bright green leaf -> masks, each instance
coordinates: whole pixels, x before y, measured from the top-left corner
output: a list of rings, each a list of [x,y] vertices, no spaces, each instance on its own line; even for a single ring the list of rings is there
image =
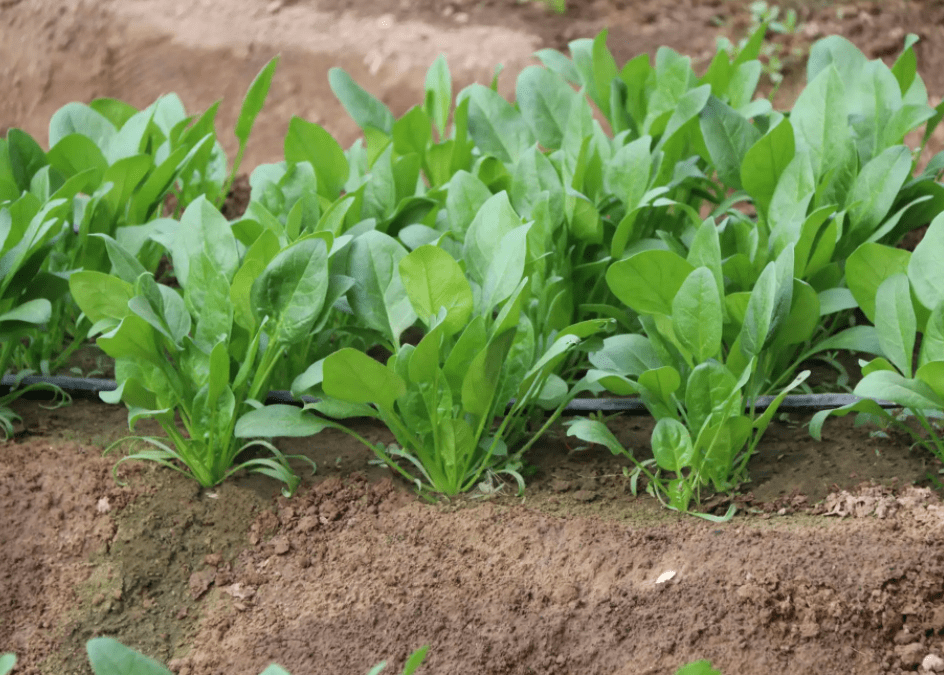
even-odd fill
[[[694,458],[694,449],[691,437],[687,429],[679,421],[669,418],[663,418],[656,424],[651,440],[653,455],[658,465],[662,469],[679,473],[685,468],[691,465]]]
[[[323,387],[326,394],[351,403],[375,403],[383,411],[392,411],[394,402],[406,393],[406,383],[396,372],[359,351],[349,348],[345,348],[330,355],[324,360],[323,369],[324,378]]]
[[[445,307],[447,313],[444,323],[449,334],[456,334],[466,325],[473,308],[473,297],[471,289],[458,263],[445,250],[428,244],[417,249],[399,261],[399,268],[404,287],[411,303],[417,314],[428,325],[432,318],[438,315],[440,308]]]
[[[699,267],[690,274],[681,285],[671,304],[672,310],[671,314],[676,336],[683,347],[689,351],[697,362],[703,362],[718,355],[721,348],[722,326],[722,309],[716,281],[711,271],[706,267]]]
[[[939,214],[931,223],[922,239],[915,248],[908,265],[908,275],[918,299],[926,308],[933,309],[944,301],[944,214]]]
[[[679,289],[695,268],[683,258],[669,251],[649,250],[612,264],[606,274],[607,284],[619,300],[640,314],[659,314],[672,315],[672,303]]]
[[[875,324],[880,344],[885,355],[907,378],[912,375],[912,359],[916,334],[916,319],[911,297],[909,281],[905,274],[896,274],[883,282],[877,292],[875,300]]]

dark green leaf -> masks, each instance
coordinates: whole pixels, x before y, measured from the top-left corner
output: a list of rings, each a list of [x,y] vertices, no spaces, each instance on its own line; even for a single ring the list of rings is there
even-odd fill
[[[392,345],[398,345],[401,333],[416,321],[417,316],[413,311],[400,272],[400,263],[407,255],[406,249],[391,236],[378,232],[368,232],[353,240],[348,255],[347,274],[356,280],[347,296],[355,315],[362,324],[382,333]]]
[[[486,314],[491,312],[496,306],[511,296],[521,280],[524,273],[527,251],[527,235],[531,225],[524,225],[516,228],[503,236],[486,272],[481,294],[481,311]]]
[[[580,76],[571,60],[557,50],[546,48],[538,51],[534,54],[547,68],[563,77],[568,82],[572,84],[580,84]]]
[[[864,231],[866,235],[871,234],[879,225],[889,212],[911,170],[911,153],[906,146],[894,146],[884,151],[865,165],[855,179],[846,201],[851,229]]]
[[[20,191],[28,190],[33,177],[40,168],[48,164],[46,154],[35,140],[28,134],[19,129],[13,128],[8,131],[7,138],[9,157],[13,178]]]
[[[828,67],[813,79],[799,96],[791,112],[790,120],[794,128],[797,152],[807,151],[810,155],[814,174],[818,180],[832,171],[841,169],[849,159],[852,139],[848,121],[848,104],[845,93],[845,86],[836,68]]]
[[[427,244],[413,251],[399,262],[399,270],[403,285],[416,314],[428,325],[438,315],[441,308],[446,308],[445,328],[449,335],[457,333],[467,324],[473,308],[473,296],[469,284],[458,263],[443,249]]]
[[[576,437],[586,442],[601,445],[608,448],[613,455],[629,455],[630,453],[604,424],[598,420],[584,419],[579,419],[566,423],[568,428],[567,435]]]
[[[747,307],[740,337],[742,352],[749,357],[754,357],[758,356],[766,343],[773,320],[777,295],[777,275],[774,263],[769,263],[760,276],[751,294]]]
[[[644,136],[618,149],[613,155],[612,159],[607,163],[604,175],[604,187],[606,191],[617,196],[627,211],[634,209],[639,205],[648,188],[652,169],[651,137]]]
[[[423,106],[414,106],[405,114],[394,123],[392,133],[393,137],[394,149],[398,154],[405,155],[409,153],[415,153],[420,157],[424,157],[431,138],[431,121]]]
[[[463,256],[466,266],[466,270],[472,280],[481,285],[485,284],[489,268],[501,245],[502,238],[521,225],[521,219],[512,207],[507,192],[500,192],[487,200],[479,209],[465,234],[463,246]]]
[[[427,115],[435,124],[440,137],[444,136],[452,101],[452,84],[450,72],[444,55],[440,55],[433,63],[427,71],[425,82],[425,107]]]
[[[466,171],[457,171],[449,182],[446,200],[446,208],[449,219],[450,229],[458,235],[464,237],[467,230],[481,208],[492,196],[491,192],[483,182]]]
[[[887,279],[896,274],[908,272],[911,255],[908,251],[872,243],[867,243],[860,246],[846,261],[846,281],[859,306],[870,321],[875,321],[875,299],[879,286]]]
[[[139,112],[135,107],[125,102],[112,98],[99,98],[89,102],[89,108],[99,113],[109,120],[117,129],[121,129],[129,119]]]
[[[95,171],[96,178],[95,182],[96,186],[108,165],[105,156],[93,140],[81,134],[72,134],[63,138],[51,148],[47,155],[50,165],[56,169],[63,177],[70,178],[90,169]]]
[[[690,374],[685,388],[685,402],[689,427],[698,434],[713,414],[717,415],[711,424],[719,424],[725,421],[724,412],[729,415],[740,413],[739,405],[730,406],[730,399],[738,388],[737,380],[727,367],[715,360],[711,359],[697,365]]]
[[[646,371],[660,367],[659,358],[646,337],[638,334],[622,334],[605,338],[603,342],[603,348],[590,354],[589,359],[592,365],[602,370],[637,377]]]
[[[514,338],[515,330],[509,330],[494,339],[472,359],[462,381],[461,396],[463,409],[472,416],[476,425],[486,420],[482,420],[491,411],[494,398],[500,379],[502,368]]]
[[[944,401],[944,360],[939,360],[926,363],[919,368],[915,374],[915,379],[925,384],[932,389],[938,398]]]
[[[932,311],[928,319],[922,339],[919,360],[919,365],[923,365],[932,361],[944,361],[944,303],[941,303]]]
[[[115,276],[94,271],[84,270],[71,274],[69,281],[69,286],[71,294],[80,308],[93,323],[106,318],[111,318],[119,321],[129,314],[128,302],[134,295],[134,289],[133,285]]]
[[[39,325],[47,322],[51,315],[51,304],[48,299],[38,298],[24,303],[0,315],[0,323],[7,322],[21,322]]]
[[[473,84],[466,90],[469,103],[469,133],[483,153],[491,154],[503,162],[514,163],[523,151],[535,143],[535,138],[521,114],[499,94],[481,85]]]
[[[522,115],[533,131],[539,143],[546,149],[557,149],[561,147],[564,133],[564,128],[570,112],[570,108],[577,96],[571,87],[560,77],[545,68],[530,66],[522,71],[518,78],[516,86],[516,99]]]
[[[53,147],[66,137],[73,134],[83,135],[104,153],[110,145],[112,139],[117,132],[116,126],[100,113],[81,103],[73,102],[65,105],[54,113],[49,123],[49,145]]]
[[[696,362],[700,363],[718,356],[721,348],[722,326],[722,312],[721,301],[716,281],[711,271],[706,267],[699,267],[685,279],[672,301],[672,320],[676,336],[682,346],[692,354]]]
[[[933,389],[923,382],[907,378],[896,372],[885,370],[880,370],[868,373],[857,385],[854,390],[855,395],[876,399],[891,401],[905,408],[918,411],[933,410],[939,411],[944,409],[944,399],[936,394]]]

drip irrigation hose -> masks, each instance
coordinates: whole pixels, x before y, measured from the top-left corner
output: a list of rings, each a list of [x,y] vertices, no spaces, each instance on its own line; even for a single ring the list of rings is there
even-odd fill
[[[94,378],[82,378],[63,376],[26,376],[19,379],[19,387],[40,384],[54,385],[75,398],[97,399],[99,392],[116,390],[117,384],[114,380]],[[786,396],[778,409],[782,412],[808,414],[844,406],[858,401],[861,397],[850,394],[803,394]],[[638,398],[584,398],[571,401],[564,412],[580,414],[594,412],[613,413],[621,412],[629,415],[646,416],[649,412]],[[298,400],[288,390],[269,391],[265,403],[298,404]],[[17,376],[7,375],[0,378],[0,394],[5,393],[17,385]],[[47,399],[54,397],[54,391],[47,389],[37,389],[27,393],[24,398]],[[774,399],[774,396],[764,396],[757,399],[754,406],[756,411],[764,411]],[[877,404],[886,409],[901,407],[891,402],[878,400]],[[316,401],[314,397],[304,396],[300,399],[305,403]]]

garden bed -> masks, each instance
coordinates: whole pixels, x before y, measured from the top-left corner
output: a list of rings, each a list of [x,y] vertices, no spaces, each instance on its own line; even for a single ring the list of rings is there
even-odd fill
[[[653,496],[634,496],[633,463],[599,445],[583,443],[558,422],[524,455],[525,492],[487,472],[471,493],[431,503],[420,499],[411,485],[349,436],[331,428],[309,438],[274,438],[281,452],[306,457],[319,468],[292,460],[303,482],[291,499],[269,478],[241,473],[211,489],[151,463],[127,462],[111,473],[121,450],[103,458],[101,452],[128,432],[126,407],[79,399],[57,410],[23,398],[11,406],[21,418],[0,450],[0,651],[18,654],[17,675],[89,675],[85,641],[105,634],[166,664],[178,675],[252,674],[277,661],[294,675],[365,672],[383,658],[399,669],[413,649],[431,646],[421,673],[555,674],[670,673],[691,660],[708,659],[726,675],[763,672],[894,673],[944,668],[944,512],[939,496],[941,463],[906,436],[854,424],[852,416],[827,421],[820,443],[808,433],[809,416],[782,413],[774,419],[746,468],[751,480],[730,494],[706,494],[696,510],[719,518],[738,509],[729,522],[711,522],[665,510]],[[742,37],[757,21],[746,3],[568,1],[564,16],[517,0],[258,2],[215,0],[175,7],[147,0],[0,2],[0,87],[0,136],[21,127],[43,144],[51,114],[68,101],[110,96],[143,108],[166,91],[176,91],[190,110],[204,110],[223,95],[217,126],[229,158],[237,151],[233,130],[247,84],[275,52],[283,53],[279,69],[246,151],[244,169],[283,159],[286,124],[293,114],[322,125],[346,148],[361,132],[329,89],[327,69],[340,65],[399,116],[423,98],[423,74],[441,51],[448,56],[456,91],[472,81],[487,83],[499,61],[508,67],[497,88],[507,97],[534,50],[610,30],[608,43],[618,63],[665,45],[692,56],[695,69],[702,73],[715,53],[715,36]],[[920,33],[914,51],[934,106],[944,88],[944,36],[939,7],[933,2],[783,3],[798,8],[798,24],[775,34],[763,53],[765,92],[783,75],[776,105],[787,108],[800,89],[806,49],[825,34],[845,34],[869,57],[894,61],[907,31]],[[653,419],[614,415],[606,425],[639,462],[652,459]],[[113,363],[90,346],[71,361],[81,375],[114,377]],[[385,425],[359,419],[348,425],[370,443],[394,442]],[[242,179],[238,199],[223,210],[231,218],[245,209],[249,183]],[[937,127],[918,164],[940,151],[943,130]],[[855,386],[860,377],[855,357],[838,356]],[[810,381],[829,385],[836,373],[822,366]],[[158,424],[145,419],[135,432],[161,434]],[[156,275],[174,284],[166,257]],[[920,239],[914,231],[903,244],[911,251]]]

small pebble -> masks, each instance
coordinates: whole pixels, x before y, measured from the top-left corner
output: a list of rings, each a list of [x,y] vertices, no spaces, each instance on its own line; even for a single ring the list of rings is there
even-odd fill
[[[944,671],[944,659],[935,654],[927,654],[922,661],[921,665],[924,670],[935,672],[940,672]]]

